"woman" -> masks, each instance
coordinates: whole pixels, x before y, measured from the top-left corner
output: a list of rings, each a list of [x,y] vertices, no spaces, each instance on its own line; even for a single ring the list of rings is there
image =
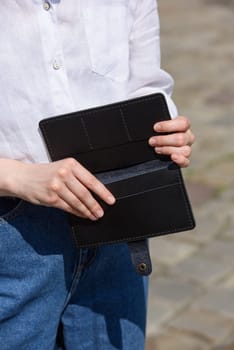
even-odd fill
[[[87,0],[83,2],[74,0],[42,1],[43,0],[0,2],[0,65],[2,70],[0,78],[0,117],[1,121],[0,142],[0,295],[0,341],[2,350],[56,349],[60,346],[66,349],[144,349],[147,288],[147,279],[136,274],[131,265],[127,247],[123,244],[95,249],[81,249],[75,245],[70,228],[67,223],[65,211],[92,220],[97,220],[105,214],[92,192],[111,206],[116,199],[93,175],[74,159],[64,159],[50,164],[45,146],[38,130],[38,122],[44,118],[160,91],[165,95],[173,119],[153,125],[156,131],[171,134],[151,137],[149,143],[157,153],[170,155],[175,162],[182,167],[188,166],[194,136],[190,130],[190,124],[187,118],[178,116],[171,98],[173,81],[160,67],[159,25],[156,0]],[[63,338],[62,343],[56,340],[59,328]]]

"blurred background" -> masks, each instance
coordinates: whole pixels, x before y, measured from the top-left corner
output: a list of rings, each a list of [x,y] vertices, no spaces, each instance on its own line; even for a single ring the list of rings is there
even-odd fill
[[[175,82],[174,100],[181,114],[190,117],[197,138],[193,150],[191,166],[183,172],[194,209],[197,225],[194,231],[181,233],[151,240],[151,251],[153,263],[153,272],[150,283],[150,294],[147,333],[147,350],[234,350],[234,201],[234,0],[198,0],[194,1],[182,0],[158,0],[161,20],[162,67],[173,75]]]

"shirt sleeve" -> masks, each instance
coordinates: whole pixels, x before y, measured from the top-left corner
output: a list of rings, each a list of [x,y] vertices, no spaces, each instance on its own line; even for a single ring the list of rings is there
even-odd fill
[[[160,27],[157,2],[156,0],[141,0],[136,2],[136,7],[134,13],[134,20],[130,36],[130,69],[129,88],[128,93],[130,98],[132,98],[156,92],[160,92],[164,94],[166,98],[171,116],[174,117],[178,114],[175,104],[171,98],[174,82],[172,78],[168,73],[161,69],[160,38]]]

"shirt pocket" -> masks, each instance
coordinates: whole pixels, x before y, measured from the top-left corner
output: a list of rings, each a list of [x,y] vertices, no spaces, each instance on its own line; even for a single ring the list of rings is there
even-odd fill
[[[83,7],[83,14],[85,30],[89,53],[91,70],[98,74],[112,79],[121,82],[128,80],[129,70],[129,37],[128,14],[128,8],[125,0],[86,0]]]

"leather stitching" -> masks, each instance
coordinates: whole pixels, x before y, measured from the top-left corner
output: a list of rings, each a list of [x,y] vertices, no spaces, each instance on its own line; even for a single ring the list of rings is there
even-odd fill
[[[85,134],[88,142],[88,144],[91,150],[95,149],[94,148],[94,147],[91,142],[91,138],[88,132],[88,128],[87,127],[84,118],[83,120],[83,116],[80,120],[81,120],[81,123],[83,127],[84,131]]]
[[[119,109],[123,125],[127,135],[127,137],[130,143],[131,142],[133,141],[133,140],[130,134],[126,119],[125,118],[123,110],[120,108]]]

